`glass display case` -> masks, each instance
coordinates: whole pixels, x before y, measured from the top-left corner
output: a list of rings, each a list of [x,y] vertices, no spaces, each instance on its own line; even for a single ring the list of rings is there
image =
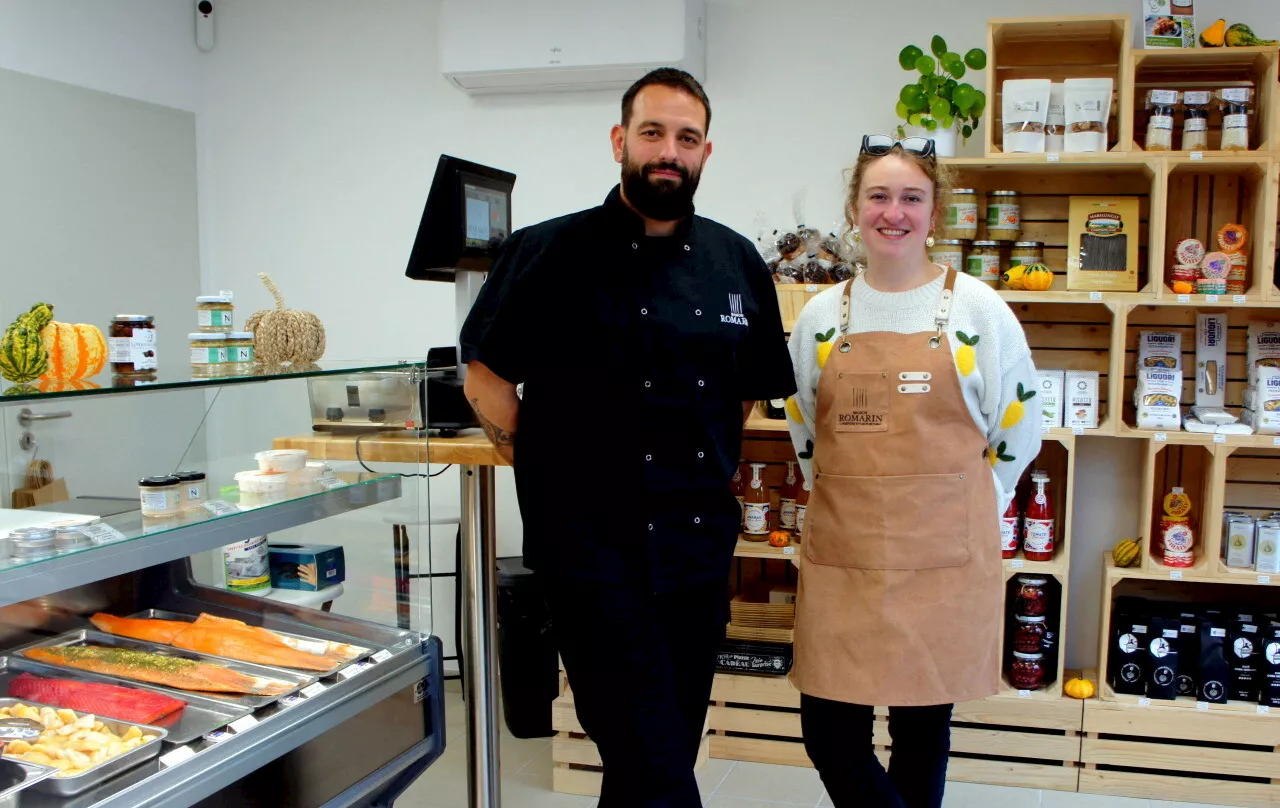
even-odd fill
[[[47,731],[73,716],[39,712],[42,704],[94,717],[76,736],[76,754],[58,747],[56,728],[37,742],[6,747],[36,773],[51,763],[59,772],[7,798],[0,786],[0,806],[147,808],[199,805],[368,805],[397,794],[440,755],[444,745],[441,646],[433,631],[430,604],[429,559],[403,526],[429,524],[427,462],[367,462],[359,443],[368,436],[419,437],[424,402],[413,400],[425,367],[417,361],[326,361],[232,377],[195,378],[186,362],[147,374],[19,385],[0,381],[0,439],[4,445],[0,517],[0,716],[30,704]],[[355,440],[354,462],[274,449],[276,439],[314,431]],[[143,724],[140,743],[128,744],[128,722]],[[397,406],[372,399],[385,392]]]

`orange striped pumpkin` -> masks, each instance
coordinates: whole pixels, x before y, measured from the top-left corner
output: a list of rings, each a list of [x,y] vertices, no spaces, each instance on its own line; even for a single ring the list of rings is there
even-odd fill
[[[87,324],[72,324],[52,321],[39,333],[50,358],[48,370],[41,379],[72,380],[94,376],[102,370],[107,359],[107,345],[103,334],[97,327]]]
[[[100,389],[100,385],[94,382],[82,379],[78,380],[69,380],[41,377],[38,383],[38,389],[42,392],[48,393]]]

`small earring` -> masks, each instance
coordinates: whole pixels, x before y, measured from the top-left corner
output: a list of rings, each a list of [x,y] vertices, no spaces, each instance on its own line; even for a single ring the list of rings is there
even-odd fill
[[[855,245],[861,243],[861,239],[860,230],[855,228],[852,232],[851,236],[853,241]]]
[[[925,240],[925,246],[930,249],[934,247],[936,242],[934,237],[931,233]]]

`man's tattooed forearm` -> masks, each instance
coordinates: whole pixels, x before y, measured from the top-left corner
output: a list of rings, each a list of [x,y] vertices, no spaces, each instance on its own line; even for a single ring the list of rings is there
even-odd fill
[[[472,398],[470,402],[473,410],[490,440],[496,446],[512,446],[514,441],[514,432],[506,430],[493,423],[480,411],[478,398]]]

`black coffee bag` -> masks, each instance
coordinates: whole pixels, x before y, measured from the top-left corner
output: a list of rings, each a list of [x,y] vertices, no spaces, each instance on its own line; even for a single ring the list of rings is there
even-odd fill
[[[1176,617],[1154,617],[1149,620],[1149,631],[1146,645],[1147,659],[1145,667],[1148,676],[1147,695],[1153,699],[1174,700],[1178,694],[1177,680],[1179,669],[1180,618]]]
[[[1112,685],[1115,692],[1121,694],[1146,695],[1148,654],[1147,646],[1151,636],[1146,617],[1117,624],[1112,648],[1115,676]]]
[[[1280,625],[1273,623],[1262,632],[1261,670],[1263,671],[1259,703],[1273,708],[1280,707]]]
[[[1232,677],[1232,672],[1226,653],[1228,631],[1225,617],[1220,611],[1209,610],[1200,618],[1200,635],[1199,642],[1200,654],[1198,700],[1213,703],[1227,703]]]
[[[1228,698],[1257,703],[1261,686],[1262,639],[1259,625],[1252,615],[1242,613],[1232,623],[1232,627],[1228,638],[1230,643],[1228,653],[1232,674]]]
[[[1199,618],[1194,612],[1183,610],[1178,614],[1179,630],[1178,652],[1179,660],[1179,668],[1177,676],[1177,692],[1179,696],[1196,697],[1198,692],[1200,655],[1200,635]]]

